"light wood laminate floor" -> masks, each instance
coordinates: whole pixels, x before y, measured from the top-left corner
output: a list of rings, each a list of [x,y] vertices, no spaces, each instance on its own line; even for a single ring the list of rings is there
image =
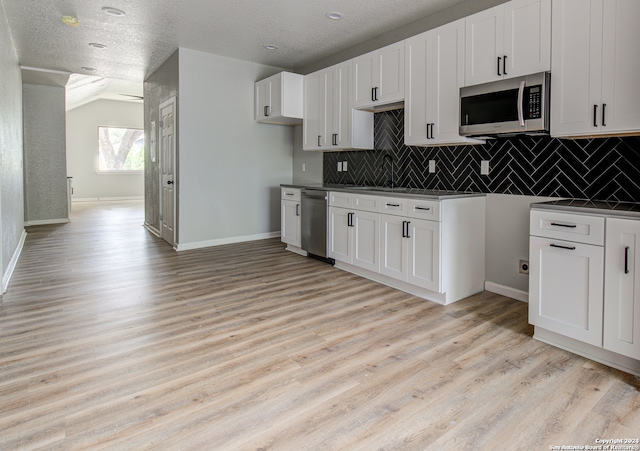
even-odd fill
[[[486,292],[444,307],[341,271],[323,263],[287,252],[278,240],[266,240],[177,253],[142,227],[143,218],[141,202],[75,203],[71,224],[29,227],[26,244],[9,287],[0,304],[0,450],[28,449],[307,450],[547,450],[552,445],[594,445],[595,439],[640,438],[640,386],[639,379],[531,339],[526,304]]]

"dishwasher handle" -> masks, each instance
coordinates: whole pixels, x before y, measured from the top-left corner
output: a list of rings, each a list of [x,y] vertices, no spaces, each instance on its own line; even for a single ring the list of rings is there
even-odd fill
[[[327,200],[328,196],[328,192],[326,191],[314,190],[302,190],[301,195],[302,193],[302,197],[314,199],[320,199]]]

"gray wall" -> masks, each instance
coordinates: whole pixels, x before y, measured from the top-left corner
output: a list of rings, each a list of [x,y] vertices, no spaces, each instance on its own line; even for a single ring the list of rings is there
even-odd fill
[[[0,46],[0,224],[0,276],[2,276],[2,287],[0,294],[5,290],[10,275],[8,271],[11,261],[19,247],[24,229],[23,168],[23,155],[22,86],[21,74],[15,49],[13,46],[3,9],[0,8]]]
[[[73,199],[103,199],[126,198],[142,198],[144,194],[144,173],[126,173],[110,174],[97,172],[98,156],[98,127],[102,126],[143,129],[143,104],[139,102],[129,102],[109,100],[98,100],[68,111],[66,115],[67,156],[67,169],[68,175],[73,177]]]
[[[68,206],[66,160],[65,115],[65,88],[58,87],[24,84],[23,89],[24,148],[25,221],[28,223],[67,222],[69,217]]]
[[[159,105],[174,96],[179,98],[178,86],[179,80],[179,52],[177,51],[144,81],[144,119],[145,141],[145,164],[144,185],[145,207],[145,224],[156,231],[160,230],[159,207],[159,172],[157,162],[152,162],[150,152],[150,136],[151,130],[150,125],[152,121],[159,122]],[[180,134],[179,125],[180,121],[179,112],[180,104],[176,101],[176,125],[175,129],[176,149],[179,156],[179,138]],[[176,229],[180,228],[177,218],[176,220]]]
[[[254,82],[278,72],[277,68],[181,48],[179,56],[179,121],[178,213],[179,219],[178,250],[267,237],[280,231],[280,184],[292,182],[292,155],[293,127],[256,123],[254,119]]]

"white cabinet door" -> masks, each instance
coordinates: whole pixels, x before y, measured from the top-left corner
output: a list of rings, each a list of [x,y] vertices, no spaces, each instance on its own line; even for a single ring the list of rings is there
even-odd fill
[[[531,236],[530,247],[529,322],[533,325],[597,346],[602,346],[604,247]]]
[[[336,65],[334,71],[334,107],[332,125],[332,132],[335,136],[334,141],[339,148],[348,148],[352,147],[352,125],[351,102],[351,63],[347,62]]]
[[[322,121],[324,124],[324,111],[323,102],[324,92],[322,88],[324,71],[318,71],[304,77],[304,109],[303,132],[303,150],[322,150],[321,142],[322,138],[320,130]]]
[[[271,101],[270,96],[270,84],[269,79],[265,79],[259,81],[255,83],[255,120],[258,121],[266,118],[267,109]]]
[[[464,20],[460,20],[405,40],[405,144],[426,146],[465,143],[483,143],[481,141],[464,138],[459,135],[459,90],[464,80]]]
[[[330,223],[330,232],[329,236],[330,240],[330,257],[337,261],[341,261],[349,264],[353,263],[353,252],[352,248],[353,234],[351,225],[352,223],[352,211],[347,209],[335,207],[329,207]]]
[[[441,249],[440,245],[441,241],[440,224],[439,222],[408,218],[409,223],[407,227],[408,229],[408,282],[436,292],[441,292]]]
[[[555,136],[567,136],[599,132],[598,109],[600,102],[600,90],[602,79],[602,0],[589,1],[581,0],[556,0],[553,4],[552,40],[553,44],[551,88],[553,93],[551,97],[551,134]]]
[[[551,70],[551,0],[513,0],[470,16],[466,18],[466,47],[465,85],[467,86]]]
[[[269,87],[270,95],[270,102],[267,109],[267,115],[277,117],[282,115],[282,88],[283,90],[282,81],[282,73],[278,73],[267,79]]]
[[[636,359],[640,359],[640,268],[636,266],[638,253],[640,249],[640,221],[614,218],[607,218],[605,253],[605,289],[604,314],[603,347],[614,352]]]
[[[551,70],[551,0],[517,0],[504,3],[504,57],[507,57],[503,73],[504,78],[517,77]]]
[[[281,203],[281,241],[288,244],[299,247],[301,246],[301,228],[300,201],[295,201],[283,200]]]
[[[553,43],[552,68],[551,135],[559,136],[600,135],[640,130],[640,91],[635,74],[640,71],[640,54],[631,43],[640,41],[640,29],[637,25],[637,19],[640,15],[640,2],[633,0],[556,0],[553,4],[553,22],[552,33]]]
[[[372,108],[378,106],[402,101],[404,97],[404,40],[352,59],[352,107],[357,108]]]
[[[501,78],[503,70],[503,52],[504,6],[500,5],[480,12],[466,18],[466,46],[465,85],[468,86],[496,80]]]
[[[407,217],[388,215],[380,215],[380,273],[393,278],[406,282],[408,274],[408,266],[406,231],[406,227]]]
[[[378,239],[379,233],[379,214],[362,211],[355,211],[352,216],[353,232],[353,264],[367,270],[378,272],[380,267],[379,260],[379,243]]]
[[[640,41],[640,27],[638,23],[640,16],[640,0],[607,0],[604,2],[602,64],[603,69],[602,84],[601,117],[600,126],[603,133],[630,131],[640,129],[640,87],[638,82],[640,71],[640,52],[637,45]]]

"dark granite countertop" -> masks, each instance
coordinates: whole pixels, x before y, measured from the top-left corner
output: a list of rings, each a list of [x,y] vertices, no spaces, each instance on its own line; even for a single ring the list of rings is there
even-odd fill
[[[389,196],[404,198],[416,198],[440,200],[447,199],[469,197],[485,197],[484,193],[467,192],[443,190],[432,190],[409,188],[391,188],[376,186],[368,186],[336,184],[282,184],[279,186],[284,187],[304,189],[320,189],[332,191],[338,191],[362,194]]]

